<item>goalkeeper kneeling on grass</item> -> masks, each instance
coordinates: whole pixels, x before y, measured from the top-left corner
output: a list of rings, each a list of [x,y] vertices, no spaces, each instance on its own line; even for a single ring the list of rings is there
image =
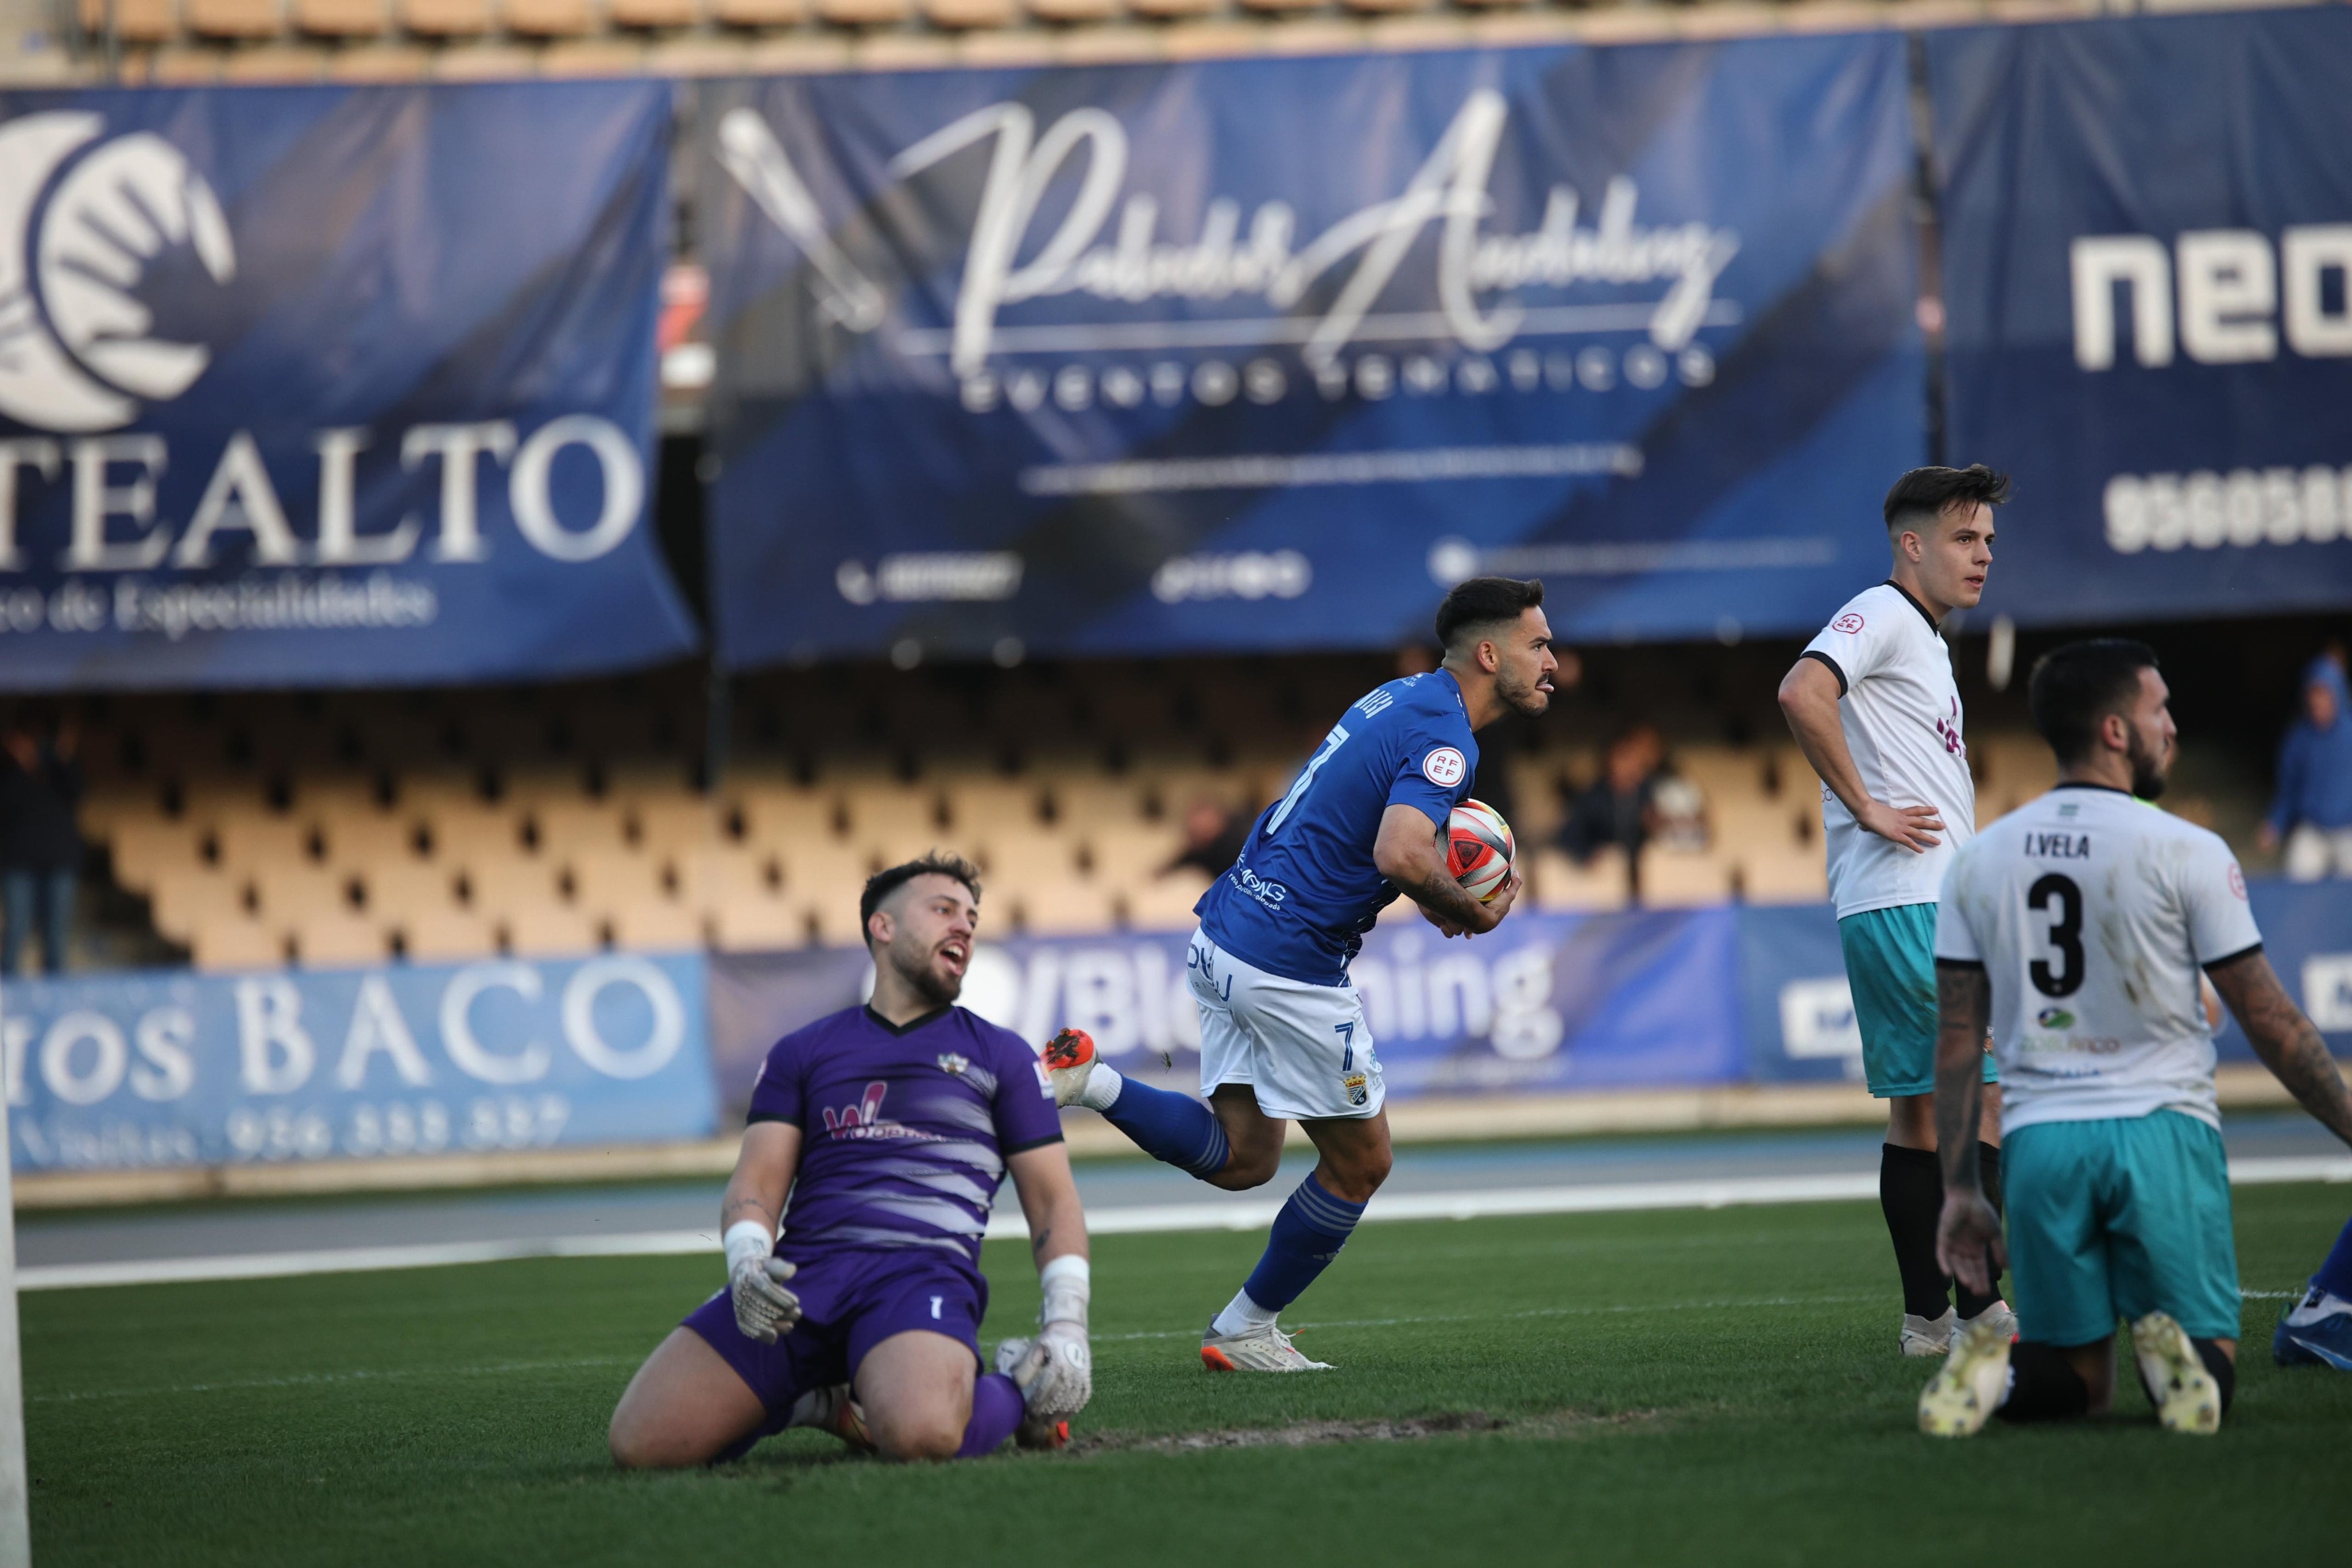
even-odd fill
[[[612,1418],[610,1448],[623,1467],[681,1467],[732,1458],[786,1427],[815,1427],[895,1460],[979,1457],[1013,1436],[1026,1447],[1060,1447],[1091,1392],[1087,1232],[1053,1098],[1033,1052],[1019,1038],[955,1006],[971,955],[981,900],[977,872],[964,861],[937,854],[879,873],[866,884],[860,912],[877,972],[872,1000],[788,1035],[770,1051],[752,1091],[749,1124],[721,1212],[729,1284],[685,1319],[636,1373]],[[982,1374],[977,1336],[989,1291],[977,1265],[987,1216],[1008,1170],[1028,1223],[1045,1300],[1037,1335],[1000,1344],[993,1373]]]

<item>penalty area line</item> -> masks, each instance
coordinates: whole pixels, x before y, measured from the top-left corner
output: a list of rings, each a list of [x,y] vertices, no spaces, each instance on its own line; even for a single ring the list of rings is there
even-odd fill
[[[16,1273],[19,1291],[224,1281],[562,1258],[712,1254],[722,1249],[713,1230],[684,1229],[616,1234],[543,1237],[181,1258],[155,1258],[24,1266]],[[1397,1194],[1376,1197],[1362,1223],[1684,1209],[1875,1199],[1880,1177],[1875,1171]],[[1101,1207],[1087,1214],[1088,1232],[1094,1236],[1265,1229],[1280,1211],[1285,1198],[1252,1198]],[[2228,1170],[2233,1186],[2352,1181],[2352,1156],[2282,1156],[2232,1160]],[[992,1215],[986,1234],[990,1239],[1026,1239],[1028,1227],[1016,1212]]]

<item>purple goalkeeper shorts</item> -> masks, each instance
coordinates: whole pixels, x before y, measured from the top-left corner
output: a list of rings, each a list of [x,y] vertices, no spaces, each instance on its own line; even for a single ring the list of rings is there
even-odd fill
[[[960,1340],[979,1358],[978,1329],[987,1305],[986,1281],[964,1259],[928,1249],[899,1250],[844,1249],[793,1260],[800,1270],[789,1285],[800,1297],[804,1315],[793,1330],[770,1344],[746,1337],[737,1328],[730,1291],[723,1288],[682,1322],[710,1344],[761,1401],[769,1415],[759,1436],[782,1431],[796,1399],[810,1390],[849,1382],[872,1347],[898,1333],[921,1330]]]

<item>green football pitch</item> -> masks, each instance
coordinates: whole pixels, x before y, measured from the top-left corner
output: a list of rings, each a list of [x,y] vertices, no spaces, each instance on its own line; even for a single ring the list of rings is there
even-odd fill
[[[603,1452],[607,1414],[640,1356],[716,1282],[716,1258],[566,1260],[26,1296],[25,1345],[35,1557],[44,1564],[589,1563],[2016,1563],[2339,1562],[2352,1531],[2352,1376],[2273,1368],[2267,1350],[2277,1299],[2249,1298],[2238,1404],[2218,1439],[2177,1438],[2156,1430],[2135,1385],[2107,1420],[1938,1444],[1915,1435],[1912,1401],[1930,1364],[1896,1357],[1892,1266],[1874,1206],[1824,1205],[1368,1226],[1292,1316],[1336,1373],[1286,1378],[1206,1375],[1192,1337],[1255,1257],[1253,1235],[1105,1237],[1096,1243],[1097,1393],[1072,1452],[908,1469],[849,1457],[828,1438],[796,1432],[730,1468],[661,1476],[615,1474]],[[2242,1188],[2237,1215],[2246,1289],[2282,1295],[2301,1281],[2345,1219],[2346,1187]],[[1034,1282],[1017,1245],[991,1247],[994,1334],[1016,1331],[1034,1311]]]

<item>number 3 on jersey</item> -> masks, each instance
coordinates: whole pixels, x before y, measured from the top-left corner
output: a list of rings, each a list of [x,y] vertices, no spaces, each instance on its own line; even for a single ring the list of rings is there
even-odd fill
[[[1312,782],[1317,773],[1349,737],[1349,732],[1344,726],[1335,726],[1316,755],[1307,765],[1267,821],[1265,831],[1268,837],[1277,832]]]
[[[2046,939],[2060,961],[2054,971],[2047,958],[2035,958],[2029,967],[2029,976],[2035,988],[2044,996],[2062,998],[2079,990],[2084,979],[2084,954],[2081,940],[2083,908],[2080,889],[2070,877],[2049,873],[2033,883],[2027,895],[2028,907],[2051,918]]]

